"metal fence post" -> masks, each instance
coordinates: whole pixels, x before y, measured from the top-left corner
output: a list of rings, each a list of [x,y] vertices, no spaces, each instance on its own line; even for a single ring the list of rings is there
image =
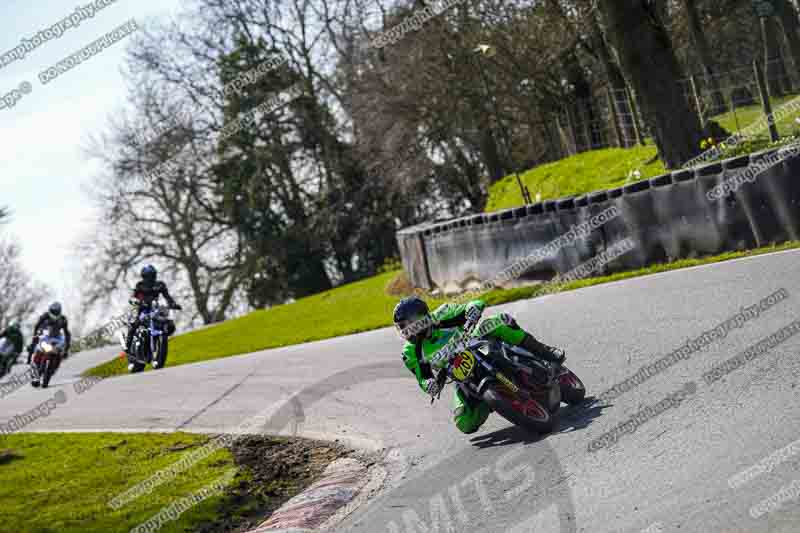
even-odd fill
[[[625,143],[623,141],[621,129],[619,124],[619,120],[615,105],[611,91],[610,86],[606,86],[606,93],[609,109],[610,120],[612,124],[617,146],[623,148]]]
[[[636,138],[638,144],[645,146],[644,139],[641,130],[641,124],[639,120],[639,116],[638,109],[634,100],[632,92],[629,87],[626,86],[626,93],[629,104],[631,110],[632,118],[632,122]]]
[[[704,114],[702,108],[702,104],[697,88],[695,76],[692,74],[689,78],[697,110],[698,117],[700,122],[701,128],[705,129],[706,125]]]

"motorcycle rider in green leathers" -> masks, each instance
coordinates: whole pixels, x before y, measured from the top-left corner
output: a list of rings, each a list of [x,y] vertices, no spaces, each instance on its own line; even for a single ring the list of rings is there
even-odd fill
[[[440,392],[432,368],[431,361],[442,348],[453,350],[459,338],[463,338],[465,324],[476,325],[471,331],[470,336],[492,337],[520,347],[545,360],[562,364],[566,358],[562,350],[543,344],[521,328],[510,315],[503,313],[480,319],[486,304],[481,300],[475,300],[465,304],[444,304],[431,313],[423,300],[415,296],[402,299],[395,307],[393,321],[401,336],[407,341],[403,350],[403,359],[406,366],[415,376],[422,390],[433,396]],[[473,433],[481,427],[490,413],[490,408],[485,402],[467,396],[457,387],[454,396],[454,418],[457,428],[465,434]]]

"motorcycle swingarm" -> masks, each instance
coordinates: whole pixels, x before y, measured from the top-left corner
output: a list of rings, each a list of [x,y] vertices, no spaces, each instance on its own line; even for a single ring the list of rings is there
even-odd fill
[[[476,394],[480,399],[488,386],[493,383],[501,383],[497,378],[492,375],[483,378],[477,387],[477,391]],[[519,398],[526,401],[532,398],[531,394],[522,387],[517,386],[519,390],[515,393]]]

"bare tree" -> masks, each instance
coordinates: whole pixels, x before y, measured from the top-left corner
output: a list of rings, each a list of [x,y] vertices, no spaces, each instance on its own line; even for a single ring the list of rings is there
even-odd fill
[[[92,304],[108,298],[121,286],[132,283],[144,263],[156,263],[166,277],[178,282],[177,296],[190,301],[190,307],[205,324],[221,321],[239,302],[242,285],[251,273],[244,257],[241,237],[229,223],[218,215],[214,201],[215,189],[208,152],[195,141],[197,137],[190,124],[178,123],[167,133],[144,145],[132,141],[146,136],[156,126],[148,121],[148,117],[191,116],[169,105],[157,92],[144,88],[135,98],[145,111],[138,127],[129,121],[109,124],[110,134],[95,139],[87,152],[103,162],[112,172],[96,178],[94,198],[102,213],[99,224],[103,231],[100,237],[84,244],[87,256],[93,258],[86,268],[95,276],[96,282],[87,297],[87,303]]]
[[[16,243],[4,238],[0,243],[0,324],[5,325],[11,320],[28,321],[33,318],[38,308],[50,294],[46,286],[40,283],[33,281],[31,277],[23,268],[20,261],[20,248]]]

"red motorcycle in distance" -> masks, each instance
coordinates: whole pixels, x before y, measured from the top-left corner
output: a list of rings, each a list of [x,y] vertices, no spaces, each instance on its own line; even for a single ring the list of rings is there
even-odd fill
[[[38,387],[47,388],[52,377],[60,365],[62,360],[65,346],[65,340],[60,336],[43,334],[35,338],[36,346],[32,358],[32,363],[37,375],[31,382],[33,387]]]

